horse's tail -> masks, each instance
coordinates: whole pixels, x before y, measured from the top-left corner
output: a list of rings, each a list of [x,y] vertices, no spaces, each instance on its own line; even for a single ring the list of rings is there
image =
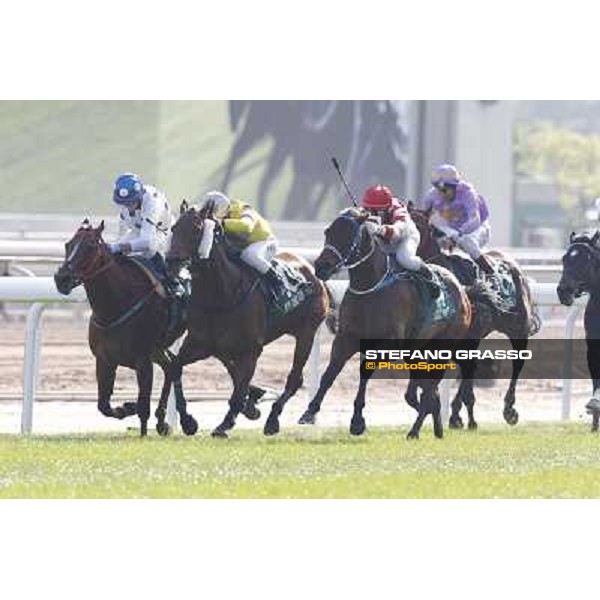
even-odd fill
[[[339,307],[344,296],[345,292],[340,281],[333,280],[329,282],[324,282],[325,289],[326,289],[329,301],[329,305],[325,321],[326,326],[333,335],[337,334],[338,328],[338,321]]]
[[[515,280],[517,297],[522,299],[523,309],[525,312],[528,331],[528,337],[531,337],[538,333],[541,327],[541,318],[539,314],[538,307],[531,293],[531,288],[528,280],[519,269],[515,269],[513,272],[515,276],[514,279]]]

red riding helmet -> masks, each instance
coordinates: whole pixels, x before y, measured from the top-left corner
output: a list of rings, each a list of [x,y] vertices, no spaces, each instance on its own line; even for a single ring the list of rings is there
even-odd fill
[[[361,200],[361,206],[366,209],[375,210],[382,210],[390,208],[393,202],[393,195],[391,191],[387,186],[379,185],[367,188]]]

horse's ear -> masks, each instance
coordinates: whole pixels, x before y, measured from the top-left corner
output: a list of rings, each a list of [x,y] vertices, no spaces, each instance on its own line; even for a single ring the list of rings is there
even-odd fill
[[[88,217],[86,217],[82,222],[82,227],[87,228],[90,226],[90,222]]]
[[[184,198],[180,206],[180,215],[182,215],[187,211],[189,207],[187,202]]]
[[[569,239],[569,243],[572,243],[574,240],[576,234],[573,230],[570,234]]]
[[[596,245],[600,236],[600,231],[597,230],[594,234],[591,241],[592,243],[592,245]]]
[[[407,204],[407,209],[411,211],[415,209],[415,204],[413,200],[408,200],[406,204]]]
[[[100,224],[96,230],[97,234],[102,234],[102,231],[103,233],[105,227],[105,223],[103,219],[100,223]]]

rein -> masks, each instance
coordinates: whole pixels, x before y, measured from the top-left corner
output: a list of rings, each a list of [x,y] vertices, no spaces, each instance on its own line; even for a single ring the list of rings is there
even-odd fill
[[[361,235],[361,224],[349,215],[343,215],[343,218],[349,219],[352,223],[356,225],[356,229],[352,243],[348,252],[345,257],[339,249],[331,244],[325,244],[324,249],[328,249],[337,256],[339,260],[334,269],[336,270],[343,266],[350,271],[356,268],[371,258],[375,252],[377,245],[370,235],[369,239],[371,246],[369,250],[365,255],[350,263],[347,261],[359,250]],[[386,256],[386,270],[382,277],[370,288],[363,290],[358,290],[349,285],[347,291],[355,295],[366,295],[380,290],[388,277],[392,272],[389,254]]]
[[[143,307],[156,291],[156,290],[153,286],[149,292],[145,295],[132,306],[122,315],[113,321],[106,323],[101,322],[92,314],[91,320],[94,325],[99,328],[105,330],[111,329],[124,323],[136,314]]]

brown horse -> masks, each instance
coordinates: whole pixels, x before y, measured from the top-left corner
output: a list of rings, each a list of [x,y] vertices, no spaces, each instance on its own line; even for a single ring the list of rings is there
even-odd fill
[[[170,249],[167,255],[167,265],[171,273],[177,272],[184,263],[189,263],[192,276],[192,294],[188,320],[188,333],[173,364],[173,377],[181,377],[182,368],[186,365],[212,356],[220,360],[228,371],[234,387],[225,419],[211,432],[214,437],[226,437],[228,431],[234,427],[237,416],[243,410],[252,377],[264,346],[285,334],[293,335],[296,340],[293,362],[283,393],[274,403],[264,427],[264,434],[273,435],[279,431],[279,417],[286,403],[303,384],[302,372],[311,350],[315,334],[328,311],[329,297],[325,286],[315,276],[309,263],[293,255],[284,252],[277,257],[299,270],[312,285],[312,294],[290,312],[281,316],[271,316],[264,292],[260,289],[261,277],[254,270],[231,257],[229,244],[219,223],[213,219],[211,206],[198,211],[184,202],[181,206],[179,219],[174,226]],[[215,228],[212,245],[205,258],[200,258],[197,250],[204,237],[205,224],[210,218]]]
[[[182,430],[190,436],[196,432],[197,424],[194,418],[185,412],[185,403],[181,402],[181,383],[179,379],[171,380],[169,368],[175,355],[168,349],[184,332],[186,325],[182,323],[168,331],[168,315],[170,299],[166,298],[163,290],[139,265],[124,257],[116,260],[102,239],[104,222],[94,229],[86,219],[65,247],[66,259],[55,274],[56,287],[60,293],[67,295],[78,285],[83,284],[92,309],[89,327],[89,345],[96,359],[96,372],[98,388],[98,409],[104,416],[122,419],[135,414],[139,416],[142,437],[147,434],[147,424],[150,414],[150,403],[153,379],[153,361],[164,371],[164,381],[159,404],[156,412],[158,433],[165,436],[170,430],[165,420],[167,402],[173,380],[177,399],[176,405],[179,413]],[[118,365],[136,370],[139,394],[137,402],[128,402],[114,409],[110,403]]]
[[[342,267],[349,269],[349,286],[339,309],[339,328],[332,346],[329,364],[320,381],[319,389],[300,420],[300,424],[313,424],[326,393],[348,360],[359,351],[361,339],[423,340],[423,347],[436,340],[460,341],[471,326],[471,305],[466,292],[452,273],[441,267],[432,267],[444,283],[454,308],[454,316],[448,319],[431,321],[419,291],[419,285],[413,278],[389,279],[391,271],[390,256],[382,249],[379,238],[375,234],[376,226],[368,220],[368,214],[356,209],[348,209],[333,221],[325,231],[325,245],[315,263],[316,275],[325,281]],[[422,388],[421,401],[415,406],[419,414],[408,434],[408,438],[418,438],[423,421],[428,414],[432,414],[435,437],[443,437],[443,432],[438,387],[443,375],[430,378],[413,378],[411,370],[411,382]],[[365,360],[361,364],[361,379],[355,400],[350,432],[354,435],[362,435],[366,426],[362,413],[365,403],[366,387],[372,371],[364,370]]]
[[[507,307],[506,302],[499,293],[470,294],[473,300],[474,317],[471,329],[466,337],[476,340],[481,340],[495,331],[507,335],[514,350],[526,350],[528,343],[528,338],[536,334],[540,326],[540,321],[527,279],[516,262],[497,251],[490,251],[485,254],[492,265],[501,265],[510,276],[514,284],[516,303],[513,307]],[[481,286],[477,264],[469,259],[443,253],[439,241],[444,235],[429,223],[427,214],[412,207],[410,213],[421,235],[421,240],[417,253],[421,258],[429,263],[442,266],[452,271],[468,290]],[[474,417],[475,396],[473,389],[473,377],[476,365],[474,361],[461,362],[462,379],[458,391],[453,401],[449,425],[452,429],[464,427],[460,412],[463,402],[468,409],[468,429],[477,429],[477,424]],[[506,422],[514,426],[518,421],[518,413],[514,406],[516,399],[516,385],[525,361],[515,358],[512,362],[512,372],[509,387],[505,395],[503,415]],[[474,343],[473,348],[477,348],[478,344]]]

